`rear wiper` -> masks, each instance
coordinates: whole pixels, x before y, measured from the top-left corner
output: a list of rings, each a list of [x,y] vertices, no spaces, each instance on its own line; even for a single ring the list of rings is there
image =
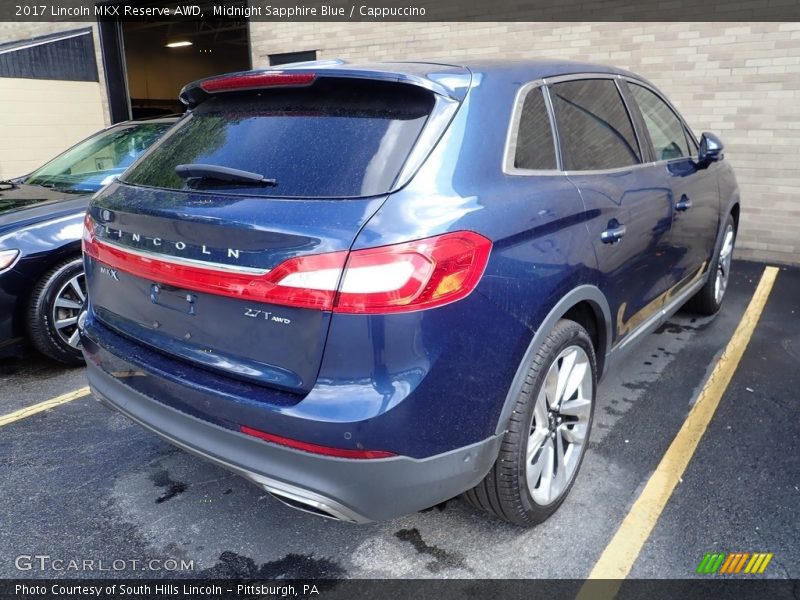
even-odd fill
[[[251,184],[275,186],[277,182],[276,180],[267,178],[260,174],[252,172],[220,166],[207,164],[183,164],[175,167],[175,173],[180,177],[184,179],[196,179],[216,181],[231,183]]]

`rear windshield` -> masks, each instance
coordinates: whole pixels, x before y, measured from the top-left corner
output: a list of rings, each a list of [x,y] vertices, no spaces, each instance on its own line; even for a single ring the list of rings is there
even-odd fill
[[[234,194],[286,197],[353,197],[379,195],[390,190],[433,108],[434,98],[428,91],[407,84],[321,79],[308,88],[278,89],[236,94],[231,92],[215,95],[201,104],[147,156],[123,177],[128,184],[180,190],[217,191]],[[175,174],[175,167],[182,164],[208,164],[253,172],[275,181],[274,186],[222,182],[210,179],[183,179]]]

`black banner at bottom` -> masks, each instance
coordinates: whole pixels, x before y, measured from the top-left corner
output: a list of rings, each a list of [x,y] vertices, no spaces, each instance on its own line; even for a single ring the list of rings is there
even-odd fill
[[[796,580],[720,578],[676,580],[628,580],[620,581],[598,580],[468,580],[464,579],[434,580],[419,579],[411,580],[194,580],[186,579],[164,580],[95,580],[77,579],[47,580],[0,580],[0,597],[4,600],[80,600],[93,598],[105,600],[242,600],[294,598],[305,600],[352,600],[358,598],[432,600],[498,598],[518,600],[604,599],[689,600],[697,598],[743,600],[797,598],[800,582]]]

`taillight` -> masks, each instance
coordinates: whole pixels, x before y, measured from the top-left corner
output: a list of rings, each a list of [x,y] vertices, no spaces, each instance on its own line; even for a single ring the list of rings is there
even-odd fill
[[[84,219],[82,235],[82,246],[83,252],[87,252],[87,245],[91,245],[94,241],[94,235],[93,222],[88,212],[85,215]]]
[[[296,86],[311,85],[317,76],[312,73],[292,73],[277,72],[273,73],[260,73],[226,76],[203,81],[199,86],[208,93],[255,89],[267,87]]]
[[[83,243],[84,252],[92,258],[112,267],[145,279],[190,290],[231,297],[312,309],[331,310],[336,292],[338,278],[317,277],[313,288],[306,285],[284,285],[282,281],[300,273],[313,277],[315,273],[324,274],[333,270],[340,274],[345,262],[347,253],[343,252],[297,257],[284,262],[272,271],[239,268],[225,265],[205,265],[201,262],[138,251],[97,239],[85,233]]]
[[[479,282],[489,258],[492,242],[475,232],[460,231],[406,243],[356,251],[350,254],[334,308],[334,312],[355,313],[389,313],[425,309],[449,303],[466,297]]]
[[[491,250],[491,242],[478,234],[469,231],[451,233],[406,243],[349,252],[345,251],[296,257],[283,262],[270,271],[238,267],[154,254],[120,246],[94,238],[92,219],[86,216],[82,246],[86,254],[110,266],[146,279],[191,290],[267,303],[345,313],[379,314],[425,309],[455,301],[468,295],[480,280]]]
[[[373,459],[388,458],[396,455],[395,453],[387,451],[379,450],[345,449],[320,445],[287,438],[265,432],[242,425],[240,431],[248,435],[276,444],[316,454],[341,458],[360,459]]]

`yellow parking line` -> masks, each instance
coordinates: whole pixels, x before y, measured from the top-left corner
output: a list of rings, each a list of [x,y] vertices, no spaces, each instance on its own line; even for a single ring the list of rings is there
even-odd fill
[[[616,580],[600,582],[586,582],[578,595],[581,599],[598,597],[598,592],[604,597],[613,597],[622,585],[622,580],[627,576],[694,453],[742,357],[764,308],[778,273],[777,267],[766,267],[757,288],[734,333],[697,398],[685,421],[653,474],[590,573],[589,579]]]
[[[59,396],[43,402],[0,416],[0,427],[28,417],[33,415],[86,396],[91,392],[87,386],[79,389]]]

